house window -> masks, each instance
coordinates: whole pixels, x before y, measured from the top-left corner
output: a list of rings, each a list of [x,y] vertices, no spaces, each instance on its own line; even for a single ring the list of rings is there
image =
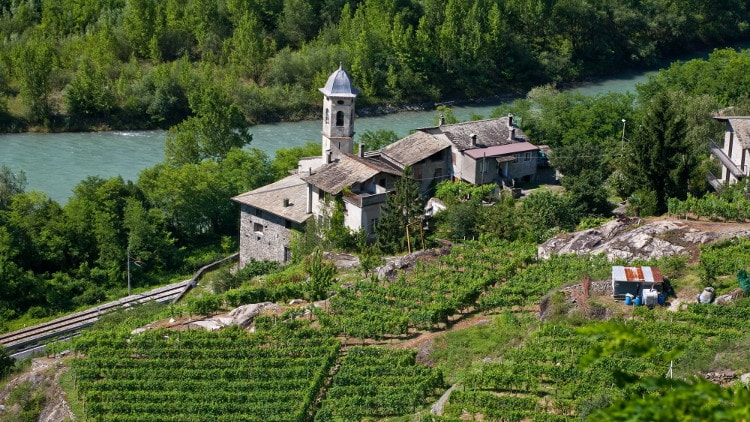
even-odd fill
[[[530,161],[531,159],[531,154],[530,152],[526,152],[524,157],[524,161]]]
[[[287,262],[291,260],[291,251],[289,247],[284,247],[283,251],[284,257],[283,256],[284,262]]]
[[[262,234],[264,229],[264,228],[263,224],[259,223],[254,223],[253,226],[253,230],[255,233],[259,233]]]
[[[342,111],[338,111],[336,114],[336,126],[340,126],[338,127],[344,126],[344,112]]]
[[[384,178],[380,178],[378,184],[383,187],[385,188],[386,186],[386,179]]]
[[[512,162],[513,163],[518,163],[519,159],[519,155],[518,154],[514,154],[514,158]]]
[[[422,172],[422,168],[421,166],[419,167],[414,167],[413,171],[414,177],[417,181],[421,181],[423,176]]]
[[[330,112],[329,109],[325,109],[325,124],[327,124],[329,123],[330,115],[329,117]]]

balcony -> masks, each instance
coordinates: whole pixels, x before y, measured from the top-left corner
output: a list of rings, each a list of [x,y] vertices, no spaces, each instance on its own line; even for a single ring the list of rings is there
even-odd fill
[[[385,203],[387,199],[387,192],[371,194],[366,192],[362,193],[348,192],[343,193],[343,200],[349,203],[354,205],[359,208],[364,208],[368,206],[380,204]]]
[[[739,180],[743,178],[745,175],[743,172],[719,146],[712,141],[709,141],[709,147],[710,151],[717,157],[724,167],[728,169],[728,170],[732,176]]]

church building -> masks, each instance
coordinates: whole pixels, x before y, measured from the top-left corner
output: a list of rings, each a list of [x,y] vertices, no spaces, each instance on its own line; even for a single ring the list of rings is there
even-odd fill
[[[446,125],[442,120],[438,126],[419,129],[412,134],[379,150],[366,152],[361,145],[356,155],[353,151],[356,91],[347,72],[340,66],[319,90],[323,95],[322,126],[322,156],[301,158],[293,174],[273,183],[231,198],[241,206],[240,249],[240,268],[252,259],[285,262],[291,259],[290,246],[293,230],[302,230],[310,217],[320,218],[328,212],[327,205],[332,198],[340,198],[344,205],[344,225],[353,231],[364,230],[366,234],[373,235],[380,216],[381,208],[405,168],[411,168],[413,178],[419,182],[421,192],[426,195],[435,183],[447,179],[463,180],[473,184],[512,184],[517,180],[532,180],[535,174],[538,150],[515,125],[511,116],[501,118]]]

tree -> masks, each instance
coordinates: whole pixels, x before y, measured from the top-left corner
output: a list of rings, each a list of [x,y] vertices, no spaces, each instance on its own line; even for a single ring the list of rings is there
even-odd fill
[[[103,117],[108,115],[115,107],[115,100],[114,96],[110,90],[106,75],[104,71],[89,60],[84,58],[80,69],[75,73],[73,78],[65,93],[65,98],[68,113],[76,117]]]
[[[667,211],[667,198],[677,198],[683,200],[687,197],[689,179],[696,165],[696,155],[685,140],[687,127],[678,105],[674,103],[669,93],[661,93],[654,97],[646,107],[644,118],[627,145],[629,149],[629,159],[625,160],[626,166],[626,177],[630,180],[631,192],[641,189],[653,190],[656,196],[656,213],[660,214]]]
[[[359,139],[359,143],[364,145],[365,149],[371,151],[380,149],[390,144],[395,142],[399,139],[397,134],[391,130],[380,129],[375,131],[368,130],[361,134]]]
[[[389,193],[386,203],[382,206],[380,220],[376,227],[377,243],[382,251],[389,253],[403,251],[406,247],[406,231],[411,223],[421,220],[424,212],[423,205],[423,200],[420,195],[418,182],[411,177],[412,172],[410,167],[405,167],[401,176],[394,185],[394,191]]]
[[[280,179],[289,175],[289,170],[296,170],[300,159],[304,157],[311,157],[320,156],[322,152],[320,142],[316,142],[308,141],[302,146],[287,148],[281,148],[276,151],[274,158],[271,164],[272,169],[275,179]]]
[[[517,217],[521,222],[521,233],[530,240],[540,243],[561,231],[572,230],[577,224],[581,216],[575,213],[575,207],[569,196],[558,194],[546,189],[531,193],[531,194],[521,202]]]
[[[318,247],[313,253],[306,258],[304,266],[305,271],[308,275],[308,294],[310,300],[319,300],[327,297],[329,288],[335,283],[336,268],[334,264],[323,260],[323,253]]]
[[[23,171],[13,172],[11,168],[4,164],[0,165],[0,210],[6,209],[10,201],[13,196],[20,193],[23,193],[27,183],[26,176]]]
[[[13,369],[15,365],[15,359],[11,357],[4,347],[0,349],[0,379],[1,379],[10,374]]]
[[[28,111],[27,116],[32,123],[45,123],[52,116],[54,109],[52,98],[53,85],[52,80],[53,73],[57,66],[57,55],[51,41],[34,34],[23,47],[18,48],[16,59],[16,76],[20,83],[20,94],[23,99]]]
[[[249,132],[249,126],[238,106],[230,103],[220,95],[217,89],[209,89],[201,95],[205,101],[198,108],[198,114],[169,129],[166,138],[166,148],[165,152],[167,160],[176,165],[192,163],[197,164],[206,159],[219,160],[223,159],[232,148],[241,148],[249,144],[252,140],[252,136]]]

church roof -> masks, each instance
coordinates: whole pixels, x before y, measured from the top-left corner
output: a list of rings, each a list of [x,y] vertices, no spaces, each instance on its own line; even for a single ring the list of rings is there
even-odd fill
[[[241,194],[232,198],[232,200],[238,203],[248,205],[279,216],[297,223],[303,223],[312,215],[307,213],[307,183],[297,175],[291,175],[278,181],[251,191]]]
[[[410,166],[429,157],[438,152],[451,146],[451,143],[444,139],[440,139],[424,132],[418,131],[410,135],[381,149],[382,154],[395,162],[405,166]]]
[[[354,88],[350,78],[346,71],[345,72],[341,65],[335,72],[330,75],[324,87],[319,89],[326,97],[336,97],[353,98],[357,96],[358,91]]]
[[[336,195],[346,187],[350,187],[357,183],[363,183],[381,173],[387,173],[395,175],[400,175],[401,173],[398,169],[379,160],[371,158],[364,158],[351,154],[343,154],[337,161],[324,165],[311,175],[303,178],[306,182],[315,186],[326,192]]]
[[[512,116],[499,118],[480,120],[419,129],[440,139],[444,139],[455,145],[458,150],[474,149],[478,147],[486,147],[510,144],[516,142],[528,142],[528,137],[519,129],[512,125]],[[472,145],[472,136],[476,134],[476,145]]]

